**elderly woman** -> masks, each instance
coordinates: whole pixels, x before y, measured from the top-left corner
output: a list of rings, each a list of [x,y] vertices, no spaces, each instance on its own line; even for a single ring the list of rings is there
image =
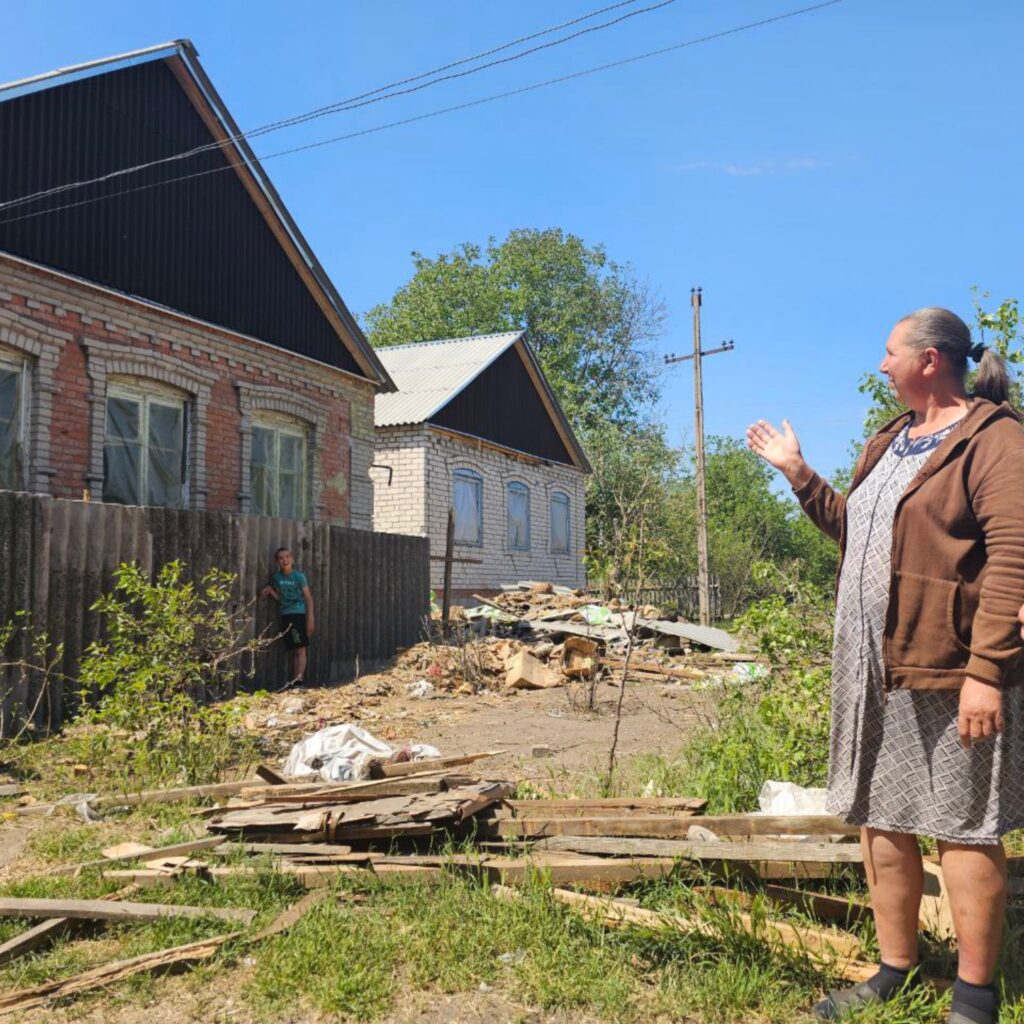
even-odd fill
[[[891,332],[880,369],[908,410],[868,440],[855,468],[849,495],[840,494],[805,463],[797,437],[786,420],[781,431],[761,420],[746,432],[750,448],[785,475],[809,518],[841,547],[834,644],[832,720],[827,809],[861,829],[861,841],[883,963],[870,981],[830,993],[814,1010],[822,1019],[834,1019],[858,1005],[890,1000],[917,981],[917,933],[924,874],[917,835],[936,839],[958,940],[959,960],[950,1024],[987,1024],[998,1019],[994,980],[1004,921],[1007,867],[1000,836],[1024,824],[1024,649],[1018,617],[1024,597],[1024,430],[1007,400],[1010,386],[1002,359],[972,339],[965,322],[947,310],[927,307],[902,319]],[[969,358],[980,363],[972,396],[964,388]]]

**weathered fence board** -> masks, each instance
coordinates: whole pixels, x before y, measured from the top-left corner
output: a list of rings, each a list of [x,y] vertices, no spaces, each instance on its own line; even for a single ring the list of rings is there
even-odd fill
[[[0,626],[22,609],[31,613],[34,629],[65,645],[59,673],[74,680],[83,651],[99,634],[101,622],[90,606],[113,586],[113,572],[122,563],[136,561],[152,574],[169,561],[180,559],[194,578],[215,567],[237,574],[235,596],[239,608],[250,608],[252,633],[278,633],[277,603],[258,596],[268,581],[275,549],[287,545],[293,552],[297,566],[310,577],[317,629],[310,648],[307,678],[314,682],[338,682],[379,666],[399,648],[419,640],[429,611],[429,546],[426,538],[373,533],[314,522],[228,513],[145,508],[59,500],[44,496],[0,491]],[[7,732],[33,708],[39,695],[39,680],[0,672],[0,721]],[[238,681],[241,686],[273,689],[286,681],[287,660],[280,643],[257,656]],[[52,685],[36,714],[36,727],[57,727],[73,705],[73,683],[66,686]],[[25,645],[15,644],[3,654],[3,661],[26,655]]]

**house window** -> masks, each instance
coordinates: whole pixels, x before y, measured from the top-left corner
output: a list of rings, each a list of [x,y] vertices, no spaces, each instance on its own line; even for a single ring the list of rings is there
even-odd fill
[[[103,501],[124,504],[179,508],[186,505],[185,405],[183,400],[163,394],[111,387],[107,394],[105,423]]]
[[[555,492],[552,496],[550,502],[550,549],[552,553],[568,553],[570,549],[570,498],[562,492]]]
[[[481,546],[483,542],[483,497],[482,493],[483,481],[479,473],[466,469],[459,469],[454,472],[453,481],[453,500],[455,520],[454,539],[456,543]]]
[[[302,518],[306,513],[306,432],[299,426],[266,423],[253,426],[250,474],[252,497],[251,509],[254,514],[289,518]]]
[[[507,517],[508,545],[511,550],[528,551],[530,547],[530,498],[529,489],[525,484],[518,482],[510,482],[507,489]]]
[[[23,363],[0,359],[0,489],[17,490],[24,486],[23,445],[25,397],[25,371]]]

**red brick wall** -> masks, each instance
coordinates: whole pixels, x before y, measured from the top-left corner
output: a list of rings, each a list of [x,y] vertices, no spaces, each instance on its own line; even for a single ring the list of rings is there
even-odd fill
[[[50,425],[29,442],[42,462],[40,480],[49,477],[49,492],[57,497],[80,498],[90,483],[96,498],[97,424],[103,418],[90,416],[90,406],[101,404],[106,384],[96,381],[96,366],[106,366],[106,376],[132,376],[119,372],[118,361],[135,352],[148,363],[202,382],[207,401],[189,406],[205,436],[203,478],[193,482],[192,504],[212,510],[238,511],[242,507],[244,402],[239,388],[272,401],[293,400],[318,423],[313,459],[311,506],[320,517],[340,525],[371,527],[372,495],[368,472],[373,453],[373,387],[369,382],[310,360],[7,257],[0,255],[0,327],[56,347]]]

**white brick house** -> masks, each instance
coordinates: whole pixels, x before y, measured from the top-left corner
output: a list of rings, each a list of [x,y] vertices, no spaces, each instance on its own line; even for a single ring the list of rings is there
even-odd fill
[[[429,536],[432,555],[444,555],[448,507],[454,508],[456,519],[455,558],[479,558],[482,564],[455,564],[453,575],[453,599],[465,598],[475,591],[493,591],[522,579],[546,580],[571,586],[584,585],[584,484],[589,464],[522,331],[381,348],[377,353],[399,390],[375,399],[374,530]],[[443,563],[434,560],[431,573],[434,590],[443,587]]]

